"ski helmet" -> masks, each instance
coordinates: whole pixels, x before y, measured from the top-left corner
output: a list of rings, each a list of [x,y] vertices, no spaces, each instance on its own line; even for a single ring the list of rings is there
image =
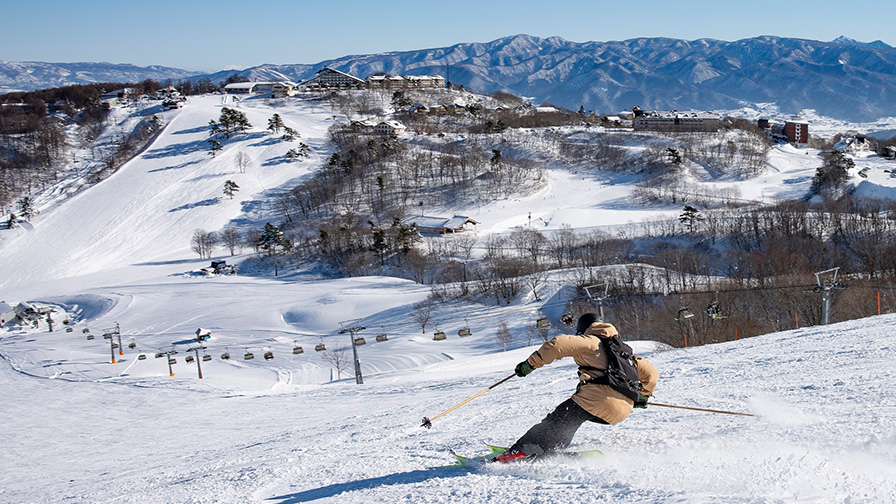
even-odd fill
[[[597,315],[593,313],[585,313],[579,317],[577,324],[576,331],[576,335],[582,335],[594,322],[598,321]]]

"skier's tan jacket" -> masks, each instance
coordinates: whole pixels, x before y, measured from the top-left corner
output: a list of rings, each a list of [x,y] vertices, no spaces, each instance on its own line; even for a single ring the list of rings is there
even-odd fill
[[[563,357],[571,357],[580,367],[578,371],[580,380],[586,380],[600,376],[600,372],[589,368],[606,369],[608,359],[601,350],[599,335],[618,338],[618,332],[612,324],[596,322],[586,330],[584,335],[560,335],[545,343],[526,360],[534,368],[539,368]],[[603,384],[586,383],[579,386],[572,398],[574,402],[590,413],[610,424],[616,424],[626,419],[633,411],[633,401],[624,395]],[[636,357],[635,362],[643,389],[641,394],[648,396],[654,392],[658,378],[658,371],[648,360]]]

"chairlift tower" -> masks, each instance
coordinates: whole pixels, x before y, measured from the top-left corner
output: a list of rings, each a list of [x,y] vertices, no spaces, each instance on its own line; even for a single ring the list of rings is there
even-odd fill
[[[360,363],[357,351],[356,340],[355,334],[367,328],[360,325],[361,318],[339,322],[343,328],[338,332],[341,334],[350,334],[351,338],[351,344],[353,352],[354,365],[355,369],[356,384],[363,384],[363,380],[361,372]],[[348,323],[355,324],[348,327],[344,325]]]
[[[604,315],[602,303],[606,299],[610,297],[608,294],[609,282],[605,282],[603,283],[584,287],[586,294],[592,302],[596,302],[598,309],[600,322],[604,322]],[[600,293],[601,289],[603,293]]]
[[[197,365],[198,375],[198,379],[203,379],[203,377],[200,360],[202,360],[199,355],[199,350],[204,350],[208,347],[201,345],[190,347],[187,350],[188,352],[193,351],[195,354],[195,360]]]
[[[848,288],[847,284],[837,283],[839,267],[830,269],[815,273],[817,285],[809,292],[822,293],[822,325],[827,325],[829,322],[831,297],[833,289],[838,289],[842,290]],[[826,275],[830,275],[828,279],[824,281],[821,278]]]

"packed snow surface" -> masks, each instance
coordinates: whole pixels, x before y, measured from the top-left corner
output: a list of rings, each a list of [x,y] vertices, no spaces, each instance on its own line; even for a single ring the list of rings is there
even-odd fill
[[[890,389],[895,380],[896,316],[887,315],[694,348],[673,349],[651,342],[629,342],[662,373],[654,402],[755,414],[749,417],[650,406],[615,427],[585,424],[573,442],[572,449],[600,449],[605,455],[587,460],[545,460],[519,464],[453,468],[449,448],[470,455],[486,452],[482,442],[509,444],[575,391],[575,364],[563,361],[509,381],[421,428],[422,417],[434,417],[506,377],[538,344],[524,334],[546,306],[530,295],[507,307],[442,303],[425,330],[409,315],[430,289],[409,281],[384,277],[325,279],[311,270],[285,271],[279,276],[207,276],[196,273],[210,261],[196,259],[188,244],[195,228],[258,227],[271,219],[271,196],[299,180],[327,157],[325,138],[334,113],[320,105],[244,100],[241,108],[256,127],[213,158],[206,153],[207,122],[220,114],[221,97],[197,97],[180,110],[163,113],[167,127],[153,144],[109,179],[67,198],[47,198],[31,224],[0,233],[0,298],[10,305],[23,301],[54,309],[52,331],[44,318],[35,327],[5,326],[0,334],[0,445],[0,502],[175,502],[368,503],[381,502],[832,503],[896,503],[896,401]],[[678,213],[679,209],[641,210],[625,202],[626,186],[608,187],[599,179],[560,170],[546,172],[547,186],[537,195],[459,210],[482,222],[479,233],[502,232],[530,221],[544,229],[607,227]],[[806,190],[817,153],[783,147],[774,149],[767,172],[741,188],[745,197],[771,199]],[[289,146],[260,131],[275,111],[315,153],[301,164],[282,161]],[[364,384],[356,384],[351,357],[338,368],[317,345],[333,350],[349,348],[350,329],[360,324],[367,344],[357,347]],[[516,336],[506,352],[494,336],[501,319]],[[540,297],[547,299],[562,292],[563,276],[557,273]],[[220,194],[225,181],[233,179],[242,187],[232,200]],[[239,174],[233,160],[242,151],[254,162]],[[868,177],[885,194],[891,179]],[[199,327],[212,333],[201,345],[194,338]],[[445,341],[433,341],[435,330],[447,333]],[[246,256],[215,256],[235,263]],[[880,168],[878,159],[856,163]],[[585,183],[591,199],[580,196]]]

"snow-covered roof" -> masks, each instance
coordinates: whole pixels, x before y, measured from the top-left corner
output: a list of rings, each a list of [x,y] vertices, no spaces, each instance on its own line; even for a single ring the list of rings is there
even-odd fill
[[[259,83],[255,82],[242,82],[238,83],[233,83],[225,85],[225,89],[252,89]]]

